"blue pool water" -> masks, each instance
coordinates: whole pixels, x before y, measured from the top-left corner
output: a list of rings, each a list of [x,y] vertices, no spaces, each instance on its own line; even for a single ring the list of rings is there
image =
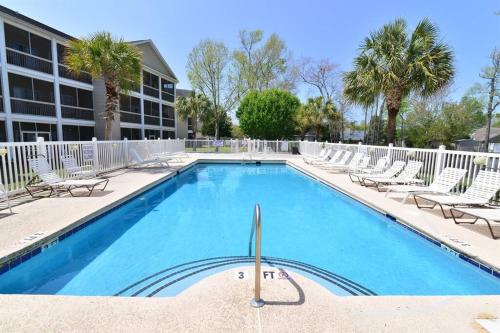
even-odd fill
[[[190,262],[202,263],[210,258],[232,257],[241,258],[248,255],[248,243],[254,203],[260,203],[263,217],[263,256],[293,260],[325,270],[379,295],[459,295],[500,294],[500,280],[471,265],[425,240],[371,209],[319,183],[291,167],[277,164],[259,165],[199,164],[99,218],[95,222],[0,276],[0,293],[87,295],[114,295],[132,285],[145,286],[148,282],[139,281],[163,270]],[[177,282],[184,288],[196,279],[213,273],[201,271]],[[218,270],[249,263],[243,261],[221,266]],[[313,278],[320,280],[315,274],[308,274]]]

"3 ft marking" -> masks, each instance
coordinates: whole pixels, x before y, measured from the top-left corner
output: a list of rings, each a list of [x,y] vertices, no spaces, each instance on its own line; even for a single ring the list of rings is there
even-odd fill
[[[262,278],[265,280],[285,280],[290,278],[290,276],[286,271],[282,270],[278,271],[266,270],[262,272]],[[251,273],[244,271],[239,271],[235,273],[234,278],[237,280],[245,280],[249,277],[253,277],[253,273]]]

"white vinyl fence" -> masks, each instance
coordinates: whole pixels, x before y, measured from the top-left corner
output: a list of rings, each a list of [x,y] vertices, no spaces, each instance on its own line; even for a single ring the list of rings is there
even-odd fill
[[[63,178],[69,177],[64,170],[61,158],[71,154],[77,161],[78,165],[92,168],[98,173],[103,173],[130,166],[137,162],[133,156],[139,156],[145,160],[154,155],[182,152],[193,153],[207,153],[282,154],[298,153],[308,156],[317,156],[323,148],[329,148],[347,150],[354,152],[362,152],[370,156],[370,164],[374,166],[379,158],[388,157],[391,163],[397,160],[406,161],[410,159],[422,161],[423,166],[418,176],[428,184],[446,167],[464,168],[469,172],[455,191],[464,191],[481,168],[498,171],[500,160],[500,154],[445,150],[443,146],[438,149],[426,149],[404,148],[389,146],[376,146],[356,144],[330,143],[300,141],[242,140],[186,140],[182,139],[172,140],[162,140],[81,141],[69,142],[30,142],[0,143],[0,179],[9,193],[16,193],[24,191],[24,187],[34,176],[29,167],[28,160],[38,155],[45,156],[52,168]],[[477,165],[473,162],[478,157],[484,157],[485,165]]]
[[[464,192],[481,169],[495,171],[499,171],[500,158],[500,154],[494,153],[475,152],[447,150],[442,146],[438,149],[426,149],[394,147],[392,145],[386,146],[376,146],[356,144],[329,143],[311,142],[300,142],[299,152],[303,155],[310,156],[317,156],[323,148],[331,148],[337,150],[346,150],[354,152],[362,152],[370,155],[370,166],[375,165],[378,160],[383,157],[387,157],[391,163],[397,160],[407,161],[411,159],[423,162],[423,165],[417,177],[423,179],[427,185],[433,181],[434,177],[447,167],[466,169],[467,173],[459,185],[453,190],[456,192]],[[473,162],[478,157],[484,157],[484,164],[480,165]]]

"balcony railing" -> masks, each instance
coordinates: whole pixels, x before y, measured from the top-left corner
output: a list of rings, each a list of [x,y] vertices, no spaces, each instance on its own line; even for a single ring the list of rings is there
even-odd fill
[[[67,67],[67,66],[59,64],[58,67],[59,75],[60,77],[78,81],[89,84],[92,84],[92,77],[89,73],[85,72],[81,72],[77,75],[70,71]]]
[[[166,127],[175,127],[175,119],[169,119],[163,118],[162,123],[163,126]]]
[[[120,114],[120,122],[124,122],[131,123],[141,124],[141,116],[140,114],[132,113],[121,111]]]
[[[94,120],[94,113],[93,109],[83,108],[68,106],[61,106],[61,111],[63,119],[64,118],[78,119],[87,120]]]
[[[146,95],[151,96],[157,98],[159,98],[159,89],[153,88],[149,86],[145,85],[143,85],[143,93]]]
[[[52,117],[56,117],[56,111],[54,103],[49,103],[34,101],[23,100],[14,98],[11,98],[11,107],[12,113],[25,114],[30,115]]]
[[[149,116],[145,115],[144,118],[144,123],[150,125],[154,125],[159,126],[160,124],[160,118],[156,117]]]
[[[46,73],[51,74],[53,73],[52,62],[43,58],[38,57],[22,52],[6,48],[7,56],[7,62],[10,64],[42,72]]]
[[[175,98],[174,95],[162,91],[162,100],[172,102],[174,102]]]

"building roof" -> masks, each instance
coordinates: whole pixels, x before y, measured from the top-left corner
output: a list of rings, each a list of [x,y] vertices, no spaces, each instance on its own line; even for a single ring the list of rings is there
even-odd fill
[[[486,127],[484,127],[477,130],[471,134],[471,138],[476,141],[484,142],[486,137]],[[491,140],[499,136],[500,136],[500,128],[498,127],[491,127],[490,132],[490,137],[489,139]]]
[[[176,89],[176,97],[188,97],[192,95],[193,90],[183,89]]]
[[[14,18],[34,26],[54,34],[66,39],[75,39],[74,37],[58,30],[42,23],[26,16],[19,13],[6,7],[0,5],[0,12],[8,15]]]
[[[148,40],[141,40],[129,41],[128,43],[139,47],[144,46],[146,45],[151,47],[155,54],[159,59],[168,71],[169,76],[177,82],[178,82],[178,80],[175,74],[170,67],[151,39],[146,39]]]

